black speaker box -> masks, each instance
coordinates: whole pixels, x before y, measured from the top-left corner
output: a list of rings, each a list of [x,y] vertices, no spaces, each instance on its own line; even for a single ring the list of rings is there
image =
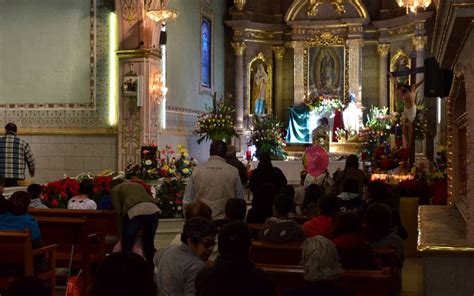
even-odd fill
[[[425,72],[424,74],[425,78],[424,87],[424,91],[425,97],[445,97],[449,95],[453,77],[453,74],[451,70],[440,69],[438,63],[434,57],[425,60],[424,64]]]

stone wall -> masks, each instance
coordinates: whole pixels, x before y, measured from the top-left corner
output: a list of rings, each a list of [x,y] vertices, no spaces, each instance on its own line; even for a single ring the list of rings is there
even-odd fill
[[[80,135],[68,136],[60,135],[30,136],[19,136],[27,141],[30,145],[36,160],[36,175],[33,181],[42,183],[56,180],[62,178],[66,175],[72,177],[84,172],[96,173],[108,169],[117,170],[117,135]]]

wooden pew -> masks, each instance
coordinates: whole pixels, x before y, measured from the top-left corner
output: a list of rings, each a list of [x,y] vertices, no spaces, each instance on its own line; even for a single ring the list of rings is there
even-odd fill
[[[307,222],[311,220],[313,217],[310,216],[296,215],[292,218],[299,224],[302,225]]]
[[[387,296],[391,295],[390,276],[390,272],[388,268],[374,271],[358,270],[346,270],[340,278],[333,281],[334,285],[343,289],[353,292],[357,296]],[[305,283],[304,276],[303,277],[304,271],[302,266],[293,266],[261,264],[257,264],[257,266],[265,271],[273,280],[276,285],[278,295],[283,295],[286,289],[303,287]]]
[[[119,231],[117,227],[115,212],[111,210],[79,210],[57,209],[34,209],[30,208],[29,212],[34,218],[42,217],[77,218],[83,218],[87,220],[86,227],[86,233],[102,233],[105,237],[105,245],[107,253],[111,253],[114,246],[119,240]]]
[[[301,265],[302,243],[286,243],[284,244],[270,243],[259,241],[253,241],[250,252],[250,259],[257,264],[268,264],[291,265]]]
[[[72,262],[72,268],[82,269],[83,285],[83,291],[87,291],[88,286],[91,278],[91,266],[100,262],[105,258],[105,248],[103,235],[99,233],[89,233],[87,227],[87,219],[79,218],[49,217],[37,217],[36,218],[39,224],[42,236],[42,240],[46,243],[53,243],[58,245],[56,256],[56,266],[68,268]]]
[[[391,279],[391,285],[393,289],[393,295],[400,295],[402,286],[402,268],[400,260],[397,255],[394,249],[390,247],[375,247],[374,250],[378,257],[382,260],[383,266],[390,269]]]
[[[55,253],[56,245],[51,245],[32,250],[32,245],[30,231],[25,229],[24,231],[0,231],[0,266],[4,267],[10,264],[16,266],[23,267],[23,272],[19,274],[12,274],[14,275],[4,274],[0,274],[0,291],[7,288],[9,284],[17,278],[28,276],[35,276],[44,281],[49,283],[53,296],[56,296],[55,263]],[[34,258],[36,256],[43,256],[47,254],[48,269],[41,272],[34,272]]]

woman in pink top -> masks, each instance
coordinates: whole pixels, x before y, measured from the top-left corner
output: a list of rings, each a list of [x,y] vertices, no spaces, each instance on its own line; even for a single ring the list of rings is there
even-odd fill
[[[320,199],[318,203],[319,216],[316,217],[305,223],[303,226],[304,233],[306,237],[311,237],[319,235],[322,235],[328,238],[332,238],[332,232],[333,224],[332,219],[334,215],[339,211],[339,206],[337,198],[334,196],[328,196]]]

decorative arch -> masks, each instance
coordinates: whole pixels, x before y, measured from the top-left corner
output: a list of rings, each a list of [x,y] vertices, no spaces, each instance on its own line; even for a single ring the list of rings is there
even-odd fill
[[[288,10],[285,16],[285,22],[291,22],[299,20],[307,20],[316,19],[321,16],[320,11],[323,7],[331,7],[336,13],[334,18],[340,19],[340,15],[344,15],[347,18],[360,18],[368,20],[369,16],[368,12],[361,0],[295,0]]]

